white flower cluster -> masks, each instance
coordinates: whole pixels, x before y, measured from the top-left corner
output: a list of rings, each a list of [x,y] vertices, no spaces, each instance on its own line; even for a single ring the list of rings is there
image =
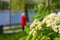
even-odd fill
[[[50,27],[54,30],[52,31],[59,32],[60,34],[60,13],[59,11],[56,15],[56,13],[52,13],[49,15],[45,16],[45,17],[42,21],[41,23],[39,20],[40,19],[35,19],[31,25],[30,26],[31,31],[30,32],[29,34],[35,36],[33,35],[37,35],[37,30],[41,30],[42,26],[42,25],[46,23],[47,27]]]
[[[31,30],[40,24],[40,21],[37,19],[36,18],[30,26],[30,28]]]
[[[37,31],[34,29],[32,29],[29,34],[30,35],[35,36],[33,35],[37,35]]]
[[[33,20],[35,21],[30,25],[30,28],[31,30],[29,34],[34,36],[35,35],[37,34],[37,30],[40,30],[42,28],[39,20],[37,19]]]
[[[58,30],[60,34],[60,12],[56,13],[58,14],[53,13],[45,17],[42,22],[45,23],[46,23],[47,27],[51,27],[55,32],[58,32]]]

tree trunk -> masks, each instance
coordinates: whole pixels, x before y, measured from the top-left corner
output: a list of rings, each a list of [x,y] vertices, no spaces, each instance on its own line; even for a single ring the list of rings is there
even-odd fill
[[[50,13],[51,9],[51,0],[46,1],[48,2],[48,13]]]
[[[25,4],[25,5],[25,9],[26,19],[28,23],[29,21],[28,15],[27,4]]]

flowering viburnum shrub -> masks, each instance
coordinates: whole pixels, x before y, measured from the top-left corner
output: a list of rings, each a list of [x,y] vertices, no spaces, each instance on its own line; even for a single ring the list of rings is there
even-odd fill
[[[45,17],[42,22],[46,23],[47,27],[51,27],[55,32],[58,32],[58,30],[60,34],[60,12],[56,13],[58,14],[53,13]]]
[[[40,21],[37,19],[36,18],[30,26],[30,29],[32,29],[39,24],[40,24]]]
[[[39,19],[35,19],[34,21],[30,26],[31,31],[30,32],[29,34],[34,36],[35,35],[38,33],[36,31],[41,29],[42,28],[40,23]]]
[[[39,19],[35,19],[31,25],[30,26],[30,30],[31,30],[29,34],[34,36],[35,35],[37,34],[37,30],[41,30],[42,27],[43,29],[42,25],[45,24],[46,24],[46,27],[51,27],[53,31],[60,33],[60,12],[56,13],[58,14],[52,13],[49,15],[45,16],[43,20],[40,22]]]

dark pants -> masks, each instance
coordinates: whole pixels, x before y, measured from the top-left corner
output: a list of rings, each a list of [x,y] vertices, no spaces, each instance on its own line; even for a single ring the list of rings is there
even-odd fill
[[[22,26],[22,31],[24,31],[24,26]]]

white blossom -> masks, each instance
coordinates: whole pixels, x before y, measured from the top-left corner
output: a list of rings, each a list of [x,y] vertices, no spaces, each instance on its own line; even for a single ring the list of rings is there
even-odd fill
[[[35,28],[36,30],[40,30],[42,28],[41,24],[38,24]]]
[[[60,12],[56,13],[59,15],[60,15]]]
[[[32,35],[35,30],[36,29],[32,29],[29,34],[30,35]]]
[[[33,36],[37,35],[37,32],[35,30],[33,33]]]
[[[30,26],[30,29],[32,29],[39,24],[40,24],[40,21],[37,19],[36,18]]]
[[[46,21],[47,27],[50,27],[52,24],[52,20],[48,20]]]

